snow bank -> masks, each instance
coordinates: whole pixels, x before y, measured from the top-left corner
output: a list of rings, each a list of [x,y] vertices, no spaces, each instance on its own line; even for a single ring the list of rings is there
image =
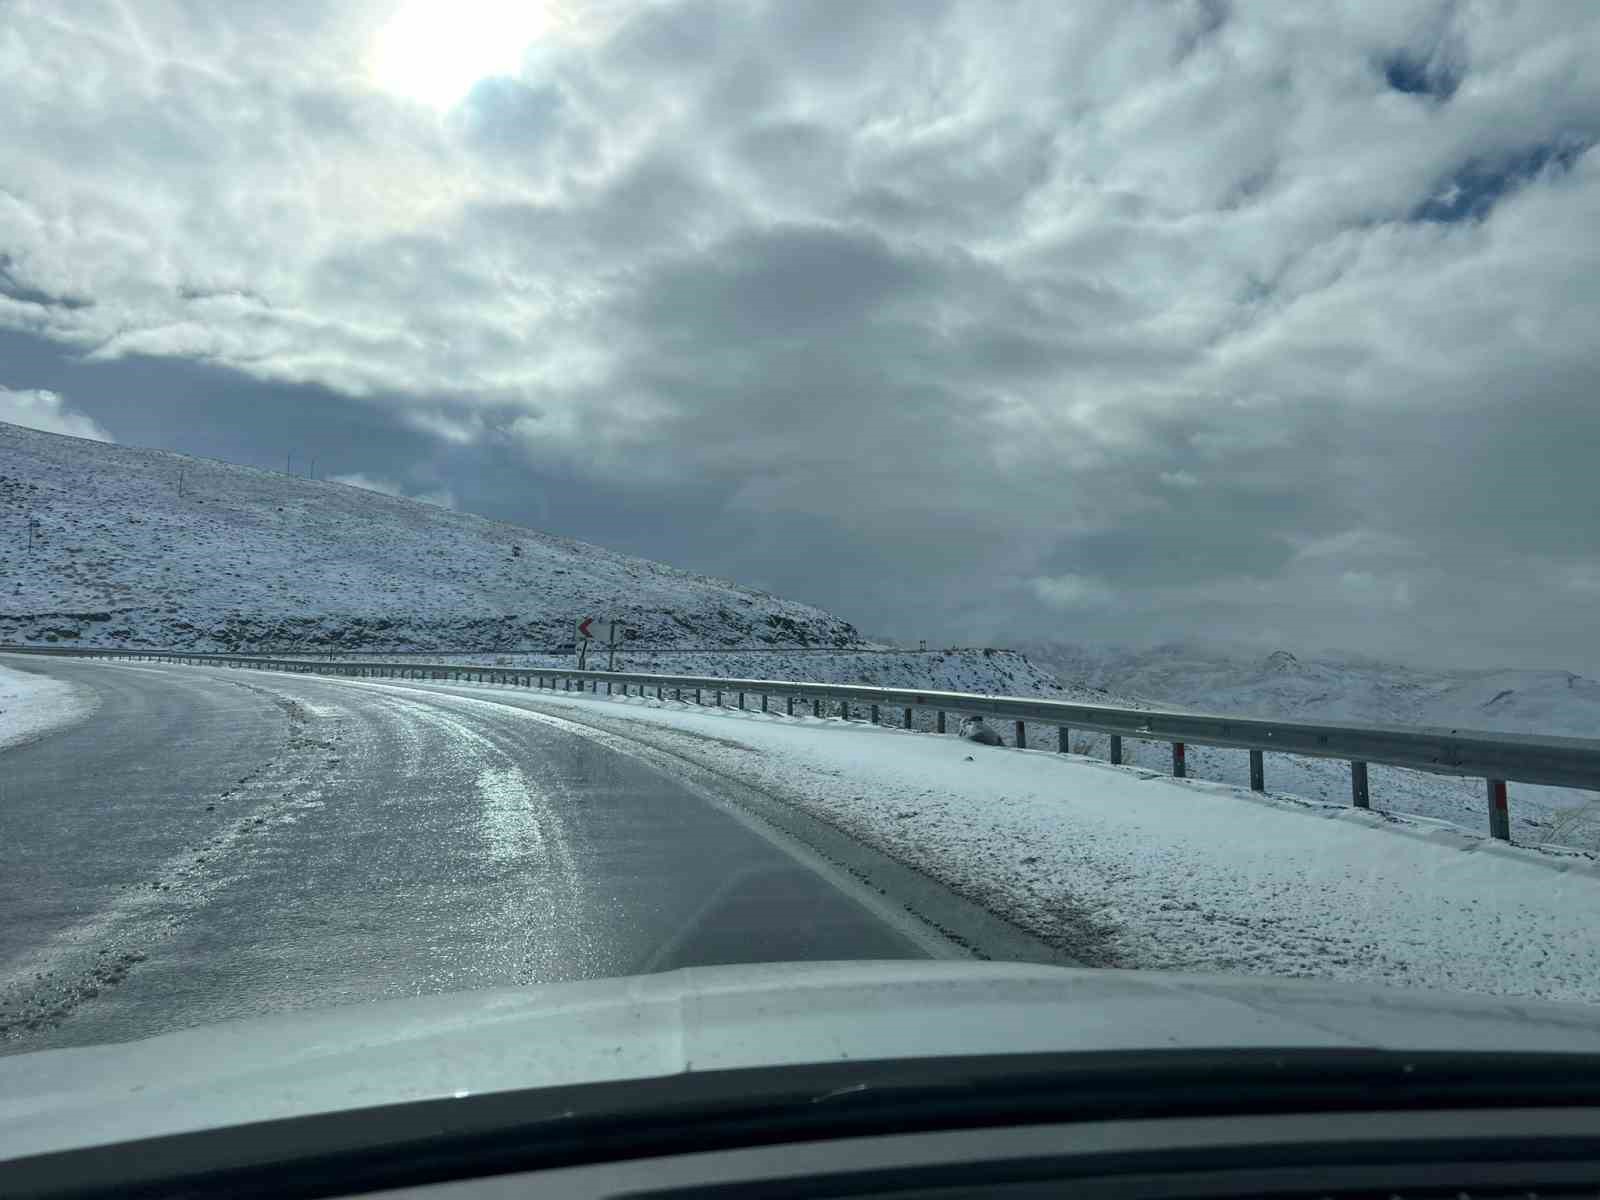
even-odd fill
[[[1377,813],[1252,796],[1248,791],[1048,752],[987,748],[958,740],[842,722],[701,709],[669,703],[538,693],[559,710],[747,780],[916,867],[1032,931],[1065,946],[1095,946],[1098,965],[1333,978],[1373,983],[1600,1002],[1600,866],[1592,856],[1504,846],[1439,822],[1407,822]]]
[[[91,714],[97,704],[91,692],[61,681],[0,666],[0,749],[34,739],[53,730],[76,723]]]

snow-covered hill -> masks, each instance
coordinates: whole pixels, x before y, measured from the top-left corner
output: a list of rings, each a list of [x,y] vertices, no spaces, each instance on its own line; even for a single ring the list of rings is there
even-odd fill
[[[1270,717],[1383,722],[1515,732],[1600,737],[1600,683],[1568,672],[1519,670],[1429,671],[1357,658],[1299,657],[1283,649],[1266,655],[1232,654],[1222,650],[1174,644],[1141,651],[1091,649],[1059,642],[1025,647],[1031,659],[1056,677],[1169,706]]]
[[[817,608],[582,543],[363,489],[156,450],[125,447],[0,425],[0,641],[95,645],[137,644],[203,649],[552,647],[572,641],[572,619],[592,613],[624,619],[642,644],[849,646],[863,644],[854,627]],[[38,522],[30,552],[29,518]]]
[[[1277,718],[1384,723],[1561,736],[1600,737],[1600,683],[1568,672],[1519,670],[1429,671],[1353,657],[1301,657],[1283,650],[1264,655],[1174,643],[1145,650],[1091,648],[1062,642],[1027,645],[1029,659],[1067,685],[1107,689],[1107,695],[1172,708]],[[1517,840],[1600,850],[1600,793],[1513,784],[1511,798],[1513,835]],[[1372,803],[1377,808],[1444,819],[1476,830],[1485,824],[1483,782],[1375,766],[1371,768]],[[1350,796],[1348,766],[1338,761],[1269,755],[1267,777],[1272,791],[1337,802]],[[1246,756],[1241,752],[1194,747],[1189,750],[1189,769],[1194,776],[1237,784],[1248,783]],[[1132,761],[1164,769],[1168,749],[1151,743],[1131,749]],[[1093,751],[1103,753],[1102,739],[1094,739]]]

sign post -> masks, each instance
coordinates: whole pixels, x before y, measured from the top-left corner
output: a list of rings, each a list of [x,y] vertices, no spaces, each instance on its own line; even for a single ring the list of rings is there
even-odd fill
[[[607,671],[614,671],[616,649],[625,632],[624,623],[615,621],[603,621],[597,618],[587,617],[577,621],[577,645],[580,670],[585,668],[588,650],[591,643],[597,641],[609,650]]]
[[[578,656],[578,670],[585,669],[588,646],[594,635],[592,628],[594,618],[581,618],[577,623],[577,635],[576,640]]]

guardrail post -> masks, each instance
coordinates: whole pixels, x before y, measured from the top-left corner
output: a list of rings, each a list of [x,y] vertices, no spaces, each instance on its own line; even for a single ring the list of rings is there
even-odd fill
[[[715,692],[715,706],[720,708],[723,704],[723,695],[721,689],[717,689]]]
[[[1172,745],[1172,773],[1175,778],[1186,778],[1186,752],[1185,743],[1175,741]]]
[[[794,697],[789,695],[786,699],[786,715],[790,717],[794,716]]]
[[[880,710],[877,704],[870,705],[870,719],[872,724],[876,725],[880,723]]]
[[[697,705],[702,703],[702,690],[699,688],[695,688],[695,699],[694,701]]]
[[[1065,726],[1058,726],[1058,753],[1069,753],[1069,729]]]
[[[1257,792],[1265,792],[1264,774],[1264,752],[1259,750],[1250,750],[1249,758],[1250,790]]]
[[[1112,734],[1109,738],[1109,762],[1114,765],[1121,765],[1123,761],[1122,735]]]
[[[904,716],[903,727],[908,730],[913,728],[913,709],[909,707],[904,709]]]
[[[819,699],[813,699],[813,715],[817,718],[821,718],[823,714],[822,709],[822,701]]]
[[[1368,782],[1368,764],[1364,761],[1351,760],[1352,803],[1356,807],[1365,809],[1370,808],[1370,802]]]
[[[761,711],[766,714],[769,710],[769,698],[767,693],[761,693]]]
[[[1027,743],[1025,722],[1021,720],[1015,721],[1015,745],[1017,749],[1026,748]]]
[[[664,685],[658,685],[657,690],[656,697],[658,701],[664,699]]]
[[[1488,779],[1486,783],[1489,817],[1490,836],[1496,840],[1510,841],[1510,828],[1506,780]]]
[[[938,710],[936,716],[936,729],[939,734],[946,734],[946,713],[942,710]]]
[[[738,694],[738,707],[740,710],[744,710],[746,706],[746,696],[745,692],[741,691]]]
[[[847,698],[840,701],[840,716],[842,720],[849,721],[851,716],[850,709],[850,704]]]
[[[612,681],[607,680],[607,695],[610,696],[613,694],[613,688]]]

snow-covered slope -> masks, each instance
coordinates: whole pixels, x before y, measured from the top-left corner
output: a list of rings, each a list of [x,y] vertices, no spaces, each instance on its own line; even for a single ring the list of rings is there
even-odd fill
[[[1301,658],[1283,649],[1263,656],[1181,645],[1167,645],[1141,651],[1092,649],[1068,644],[1052,643],[1025,647],[1034,662],[1060,679],[1177,707],[1271,717],[1360,721],[1594,737],[1600,736],[1600,683],[1566,671],[1430,671],[1356,658]]]
[[[1107,695],[1174,708],[1278,718],[1385,723],[1518,733],[1600,738],[1600,682],[1557,671],[1429,671],[1353,657],[1302,658],[1283,650],[1264,655],[1177,644],[1142,650],[1090,648],[1063,642],[1027,646],[1029,659],[1067,684],[1108,689]],[[1512,832],[1518,841],[1600,850],[1600,793],[1514,784],[1511,790]],[[1371,803],[1379,809],[1438,818],[1476,829],[1485,822],[1483,782],[1376,766],[1371,768]],[[1268,755],[1267,782],[1272,791],[1332,802],[1350,797],[1349,769],[1339,761]],[[1235,784],[1247,782],[1246,756],[1239,752],[1196,747],[1189,750],[1190,774]],[[1164,770],[1168,750],[1163,744],[1130,745],[1130,760]],[[1092,739],[1092,752],[1103,753],[1103,739]]]
[[[620,617],[644,644],[857,646],[855,628],[815,607],[555,536],[357,488],[155,450],[124,447],[0,425],[0,641],[94,645],[137,644],[203,649],[551,647],[571,642],[573,618],[590,614]],[[39,523],[31,553],[27,533],[30,516]]]

